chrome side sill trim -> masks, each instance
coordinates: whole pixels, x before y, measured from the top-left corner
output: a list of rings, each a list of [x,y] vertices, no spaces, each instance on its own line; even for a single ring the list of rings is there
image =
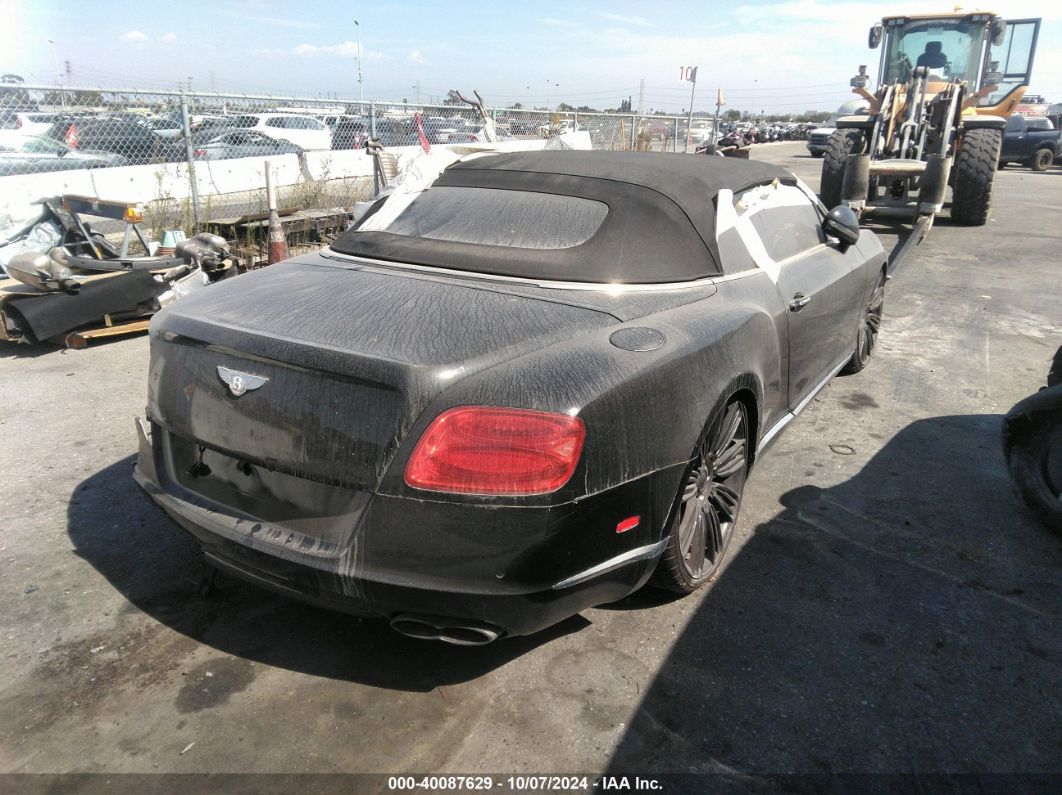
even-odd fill
[[[763,435],[756,449],[757,456],[767,448],[774,441],[777,436],[789,423],[803,412],[810,403],[847,363],[851,358],[850,354],[831,369],[829,373],[792,411],[788,412],[782,417]]]
[[[667,542],[667,536],[659,542],[630,550],[567,578],[553,585],[551,590],[557,590],[573,586],[633,562],[653,559],[662,553]]]

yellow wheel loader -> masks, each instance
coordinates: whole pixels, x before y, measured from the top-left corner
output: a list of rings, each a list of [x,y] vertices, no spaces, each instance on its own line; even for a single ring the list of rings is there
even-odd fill
[[[870,29],[869,47],[881,49],[877,92],[871,94],[865,65],[850,82],[854,92],[870,103],[869,115],[840,118],[823,159],[820,193],[827,208],[845,203],[859,215],[911,220],[916,224],[897,260],[925,236],[944,204],[947,186],[952,187],[951,218],[960,225],[985,225],[989,215],[993,185],[1006,119],[1013,112],[1028,87],[1040,24],[1040,19],[1005,20],[992,12],[958,12],[935,15],[889,16]]]

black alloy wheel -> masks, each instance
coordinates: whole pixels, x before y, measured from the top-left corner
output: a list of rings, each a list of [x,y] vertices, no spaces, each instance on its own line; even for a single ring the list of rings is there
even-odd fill
[[[868,301],[858,327],[855,346],[852,356],[843,369],[843,373],[855,373],[861,371],[868,364],[876,344],[881,322],[883,310],[886,276],[882,273]]]
[[[748,469],[749,430],[746,408],[740,400],[729,403],[703,436],[684,477],[678,508],[670,530],[666,549],[655,574],[655,582],[658,586],[681,593],[690,593],[704,585],[719,568],[733,535]]]

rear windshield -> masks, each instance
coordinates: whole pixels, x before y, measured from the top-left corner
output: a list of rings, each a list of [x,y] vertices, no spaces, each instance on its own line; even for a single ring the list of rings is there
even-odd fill
[[[381,231],[408,237],[524,249],[565,249],[585,243],[598,230],[608,213],[608,207],[605,203],[585,198],[534,192],[468,187],[434,187],[424,192],[395,219],[384,227],[374,224],[371,215],[365,222],[366,231]]]

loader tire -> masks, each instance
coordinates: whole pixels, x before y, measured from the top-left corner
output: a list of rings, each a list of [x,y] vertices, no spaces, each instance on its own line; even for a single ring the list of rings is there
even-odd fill
[[[994,179],[999,158],[1002,135],[998,129],[974,129],[965,131],[961,148],[956,157],[953,174],[953,191],[951,218],[960,225],[973,226],[985,225],[989,216]]]
[[[832,133],[823,157],[820,185],[820,199],[829,210],[841,204],[842,190],[848,155],[862,153],[864,149],[864,136],[862,131],[857,129],[840,129]]]

